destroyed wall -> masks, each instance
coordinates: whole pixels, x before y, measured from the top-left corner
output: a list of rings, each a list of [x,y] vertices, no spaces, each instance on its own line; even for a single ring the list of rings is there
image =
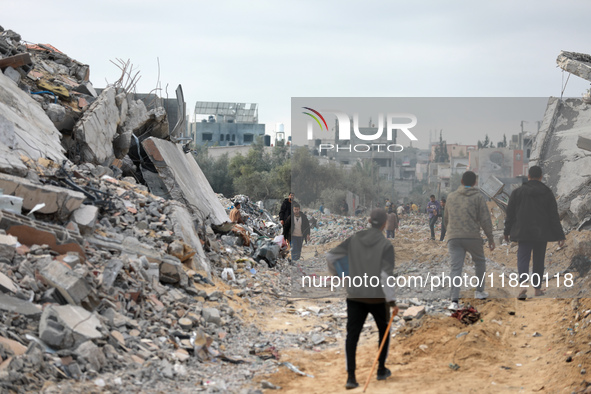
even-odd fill
[[[15,175],[24,176],[28,172],[20,159],[21,155],[37,160],[42,157],[51,159],[57,162],[65,160],[65,151],[60,142],[61,137],[59,132],[40,106],[30,95],[19,89],[15,82],[3,74],[0,74],[0,171]]]
[[[549,100],[540,130],[536,137],[529,164],[542,166],[544,174],[544,180],[556,195],[560,216],[563,222],[563,226],[568,229],[577,228],[591,219],[591,152],[577,147],[577,141],[580,135],[591,135],[591,107],[581,99],[562,99],[552,97]]]

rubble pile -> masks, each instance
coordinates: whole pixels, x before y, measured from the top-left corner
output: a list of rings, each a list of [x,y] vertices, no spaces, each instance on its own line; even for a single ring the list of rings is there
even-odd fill
[[[317,227],[312,229],[311,234],[310,244],[315,245],[319,245],[334,241],[343,241],[347,238],[360,230],[366,228],[368,224],[367,217],[350,217],[332,214],[323,214],[319,212],[315,212],[308,214],[308,218],[313,217],[317,222]]]
[[[0,139],[0,151],[7,162],[0,160],[0,171],[16,175],[26,176],[26,170],[20,163],[18,151],[35,161],[41,157],[61,162],[67,157],[75,163],[87,162],[110,167],[116,159],[124,159],[136,138],[143,139],[150,137],[167,138],[170,132],[164,109],[160,107],[148,111],[142,101],[136,100],[128,92],[129,87],[122,87],[120,82],[108,87],[98,94],[90,81],[90,67],[71,58],[49,44],[30,44],[23,41],[18,33],[0,28],[0,79],[2,110],[0,118],[0,127],[5,131]],[[114,162],[120,168],[122,163]],[[128,164],[132,162],[128,157]]]
[[[41,388],[45,380],[73,379],[86,380],[112,373],[122,380],[133,379],[139,386],[148,387],[157,379],[187,377],[186,365],[225,359],[231,365],[249,362],[249,369],[277,367],[250,355],[244,344],[255,346],[267,334],[274,345],[308,342],[308,338],[282,336],[280,340],[244,323],[230,305],[230,300],[244,299],[254,308],[261,307],[289,294],[290,277],[279,272],[288,272],[287,261],[277,256],[275,270],[256,260],[258,238],[270,239],[246,225],[243,239],[231,232],[217,232],[195,219],[179,202],[154,196],[132,178],[116,179],[108,168],[87,163],[66,168],[55,165],[44,167],[37,163],[37,171],[48,183],[43,185],[0,173],[0,187],[15,183],[14,191],[32,200],[23,207],[42,202],[58,208],[26,215],[0,210],[0,247],[2,254],[0,265],[0,386],[16,392],[21,388],[36,390]],[[245,210],[251,214],[246,223],[267,223],[258,230],[272,236],[278,225],[267,212],[245,202]],[[220,374],[219,366],[198,367],[208,372],[198,376],[203,378]],[[226,269],[227,291],[213,285],[216,277],[223,277]],[[191,222],[190,229],[178,230],[178,215]],[[236,388],[246,382],[236,378]],[[185,235],[192,232],[197,244]]]
[[[264,357],[270,347],[288,347],[308,339],[262,332],[255,325],[244,322],[235,312],[236,305],[258,308],[289,295],[290,276],[277,274],[288,268],[282,244],[275,239],[282,229],[273,216],[241,196],[247,224],[239,225],[229,222],[226,200],[214,193],[192,155],[170,141],[166,113],[160,108],[150,111],[117,83],[97,93],[89,80],[89,66],[73,60],[50,45],[33,45],[23,42],[18,34],[0,29],[0,245],[0,388],[13,392],[40,390],[51,381],[92,381],[99,387],[133,384],[140,390],[169,389],[170,380],[221,390],[242,388],[257,370],[279,367],[278,356]]]

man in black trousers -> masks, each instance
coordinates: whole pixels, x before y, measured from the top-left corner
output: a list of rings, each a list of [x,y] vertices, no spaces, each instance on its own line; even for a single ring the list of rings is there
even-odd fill
[[[517,253],[519,280],[520,284],[527,281],[528,286],[535,286],[535,296],[541,296],[545,292],[540,288],[543,281],[545,255],[547,243],[557,241],[560,247],[564,246],[565,236],[559,218],[556,200],[550,188],[541,182],[542,178],[542,169],[538,166],[532,166],[528,173],[528,181],[512,192],[508,204],[505,222],[504,235],[506,241],[518,241],[518,249]],[[527,287],[518,294],[518,299],[526,299]],[[533,274],[529,276],[529,264],[533,254]]]
[[[345,279],[345,285],[347,292],[347,325],[346,354],[348,378],[345,389],[352,389],[358,387],[355,374],[356,366],[356,351],[359,337],[368,314],[372,314],[378,328],[379,336],[378,347],[385,334],[390,317],[390,308],[392,308],[392,313],[396,315],[398,311],[395,301],[393,284],[388,285],[388,277],[393,277],[395,255],[392,243],[384,237],[383,233],[387,220],[387,212],[380,208],[372,210],[370,217],[371,228],[360,231],[349,238],[328,253],[327,258],[329,271],[333,276],[337,276],[336,262],[348,256],[348,275]],[[388,349],[389,335],[380,355],[377,376],[377,380],[383,380],[391,376],[391,372],[385,365]],[[358,282],[354,279],[365,277],[378,279],[371,285],[372,279],[360,286],[353,285]]]

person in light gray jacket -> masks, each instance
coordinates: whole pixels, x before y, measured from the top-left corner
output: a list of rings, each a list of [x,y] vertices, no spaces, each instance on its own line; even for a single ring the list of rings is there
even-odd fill
[[[476,187],[476,174],[471,171],[467,171],[462,175],[461,186],[448,196],[444,213],[444,224],[447,230],[448,247],[451,263],[451,303],[448,309],[458,309],[460,287],[454,285],[453,279],[462,275],[464,261],[466,252],[470,253],[474,262],[476,275],[480,280],[475,292],[475,299],[486,299],[488,294],[484,289],[485,279],[485,258],[482,239],[480,233],[481,227],[488,240],[488,245],[491,251],[495,248],[490,213],[486,204],[485,198]]]

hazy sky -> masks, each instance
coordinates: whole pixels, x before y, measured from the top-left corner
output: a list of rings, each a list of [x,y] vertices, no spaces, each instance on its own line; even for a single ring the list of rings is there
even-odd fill
[[[547,0],[478,2],[470,1],[271,1],[199,1],[105,0],[90,2],[73,1],[3,0],[0,26],[18,32],[24,40],[36,43],[50,43],[71,57],[91,66],[91,80],[96,88],[119,78],[119,70],[108,60],[129,59],[142,73],[137,92],[149,92],[157,86],[159,57],[161,86],[173,97],[176,85],[183,84],[188,113],[192,114],[196,100],[259,103],[259,120],[267,125],[267,133],[272,133],[280,121],[290,130],[290,97],[537,97],[560,96],[566,74],[556,67],[556,58],[561,50],[591,53],[590,32],[591,3],[585,0],[551,1]],[[565,96],[580,97],[590,83],[572,75],[565,91]],[[469,136],[473,140],[452,142],[476,143],[477,136]]]

